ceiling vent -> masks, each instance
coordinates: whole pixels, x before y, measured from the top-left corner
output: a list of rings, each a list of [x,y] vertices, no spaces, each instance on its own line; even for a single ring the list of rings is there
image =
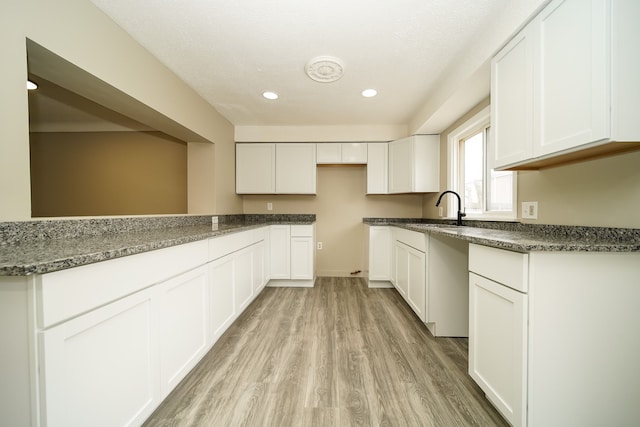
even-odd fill
[[[318,82],[327,83],[336,81],[340,79],[344,72],[344,63],[338,58],[330,56],[319,56],[314,58],[313,58],[306,64],[305,69],[306,74],[313,80]]]

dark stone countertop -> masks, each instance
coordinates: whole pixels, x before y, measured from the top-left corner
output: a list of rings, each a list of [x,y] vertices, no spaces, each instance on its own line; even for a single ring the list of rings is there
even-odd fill
[[[216,230],[211,223],[211,216],[200,216],[113,218],[109,219],[51,220],[8,223],[0,223],[0,276],[23,276],[33,274],[41,274],[125,256],[187,243],[274,224],[311,224],[315,222],[315,215],[221,215]]]
[[[526,224],[514,222],[507,222],[465,221],[465,225],[458,227],[451,221],[393,218],[365,218],[363,223],[371,225],[390,225],[410,230],[455,238],[487,246],[521,252],[550,251],[630,252],[640,251],[640,229],[569,226]]]

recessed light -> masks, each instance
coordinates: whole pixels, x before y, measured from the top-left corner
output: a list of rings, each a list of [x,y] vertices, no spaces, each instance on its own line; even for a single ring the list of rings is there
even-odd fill
[[[261,95],[265,98],[271,100],[275,100],[279,97],[277,93],[269,91],[266,91]]]
[[[38,87],[38,85],[34,82],[30,80],[27,80],[26,87],[29,90],[36,90]]]
[[[362,92],[362,96],[369,98],[377,95],[377,90],[373,89],[367,89]]]

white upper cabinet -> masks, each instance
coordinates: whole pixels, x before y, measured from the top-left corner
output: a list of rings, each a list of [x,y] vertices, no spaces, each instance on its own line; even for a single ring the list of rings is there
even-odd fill
[[[276,148],[274,143],[256,143],[254,144],[236,144],[236,192],[239,194],[270,194],[275,193]]]
[[[489,156],[494,165],[503,165],[518,162],[532,157],[533,153],[533,43],[532,27],[527,27],[520,33],[503,49],[492,59],[491,94],[492,142],[489,146]]]
[[[367,194],[388,194],[388,178],[389,174],[388,169],[388,152],[389,144],[385,142],[383,143],[368,143],[367,178]]]
[[[609,144],[604,147],[594,148],[610,142],[640,141],[640,123],[635,116],[640,109],[640,56],[638,52],[640,29],[636,24],[640,18],[640,2],[629,0],[554,0],[544,9],[508,44],[492,59],[492,128],[489,155],[494,168],[526,166],[521,168],[535,168],[602,154],[628,150],[640,147],[628,144]]]
[[[367,164],[367,143],[318,143],[316,146],[318,164]]]
[[[270,143],[236,144],[236,193],[241,194],[316,194],[316,144],[300,143],[275,144]]]
[[[406,193],[439,192],[439,168],[440,158],[439,153],[440,139],[439,135],[416,135],[394,141],[389,143],[389,193]]]
[[[276,144],[276,193],[281,194],[316,194],[316,145],[307,143]]]
[[[534,62],[537,88],[535,111],[539,116],[539,124],[537,128],[540,133],[534,146],[534,156],[536,157],[610,137],[609,107],[610,87],[607,73],[609,48],[607,42],[608,8],[605,1],[564,0],[553,2],[541,12],[534,25],[537,35],[536,58]]]

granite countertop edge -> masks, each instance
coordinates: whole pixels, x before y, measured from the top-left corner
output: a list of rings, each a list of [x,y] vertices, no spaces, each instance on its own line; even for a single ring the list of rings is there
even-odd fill
[[[452,221],[440,220],[415,220],[400,218],[364,218],[363,223],[370,225],[387,225],[430,234],[450,237],[496,248],[520,252],[547,252],[551,251],[564,252],[570,251],[581,252],[640,252],[640,230],[636,229],[546,225],[525,224],[513,222],[492,222],[482,223],[475,221],[470,225],[456,226]]]
[[[289,217],[285,216],[259,218],[255,217],[227,222],[220,222],[215,230],[208,215],[208,225],[204,225],[203,221],[187,222],[182,227],[179,223],[167,228],[135,229],[124,232],[110,232],[82,235],[65,238],[46,238],[29,239],[23,242],[5,241],[0,242],[0,276],[26,276],[36,274],[43,274],[122,257],[194,242],[271,225],[307,225],[315,223],[315,216],[306,215],[302,216],[293,215]]]

